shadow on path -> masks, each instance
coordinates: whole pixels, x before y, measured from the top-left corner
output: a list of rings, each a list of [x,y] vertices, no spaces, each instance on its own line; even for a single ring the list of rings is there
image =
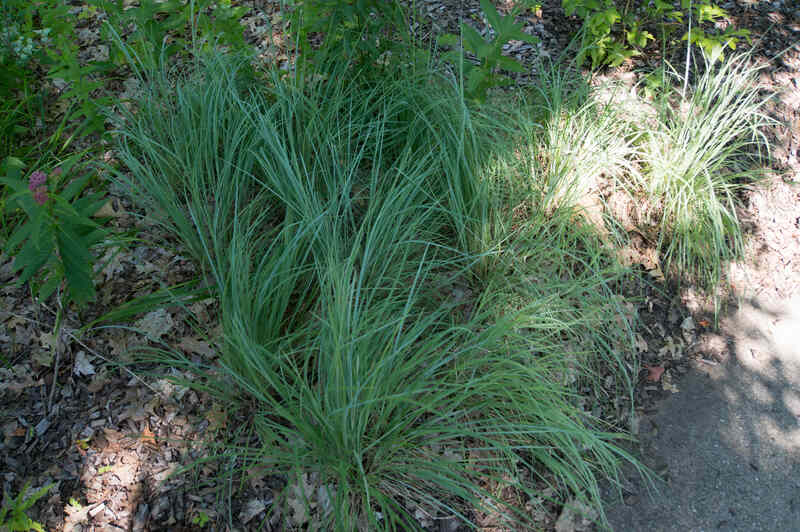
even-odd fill
[[[718,365],[699,363],[679,382],[680,390],[660,404],[657,412],[641,421],[641,441],[644,459],[664,473],[665,481],[651,497],[637,479],[631,479],[631,490],[624,500],[608,506],[609,519],[615,531],[789,531],[800,530],[800,297],[782,302],[754,300],[742,305],[723,322],[722,330],[729,342],[731,355],[725,363]]]

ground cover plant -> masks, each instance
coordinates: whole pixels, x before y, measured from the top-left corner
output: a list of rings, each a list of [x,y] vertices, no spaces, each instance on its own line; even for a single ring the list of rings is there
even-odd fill
[[[523,72],[524,68],[519,62],[502,54],[502,49],[513,39],[536,44],[538,39],[522,31],[522,26],[515,21],[518,9],[516,5],[509,14],[502,16],[490,1],[482,0],[481,7],[489,22],[495,35],[488,43],[471,25],[461,23],[461,36],[450,34],[442,35],[438,41],[442,45],[456,47],[456,51],[448,52],[443,56],[461,72],[464,83],[464,91],[468,98],[481,102],[485,101],[489,88],[512,84],[512,80],[499,73],[500,68],[507,71]],[[479,60],[477,65],[465,60],[464,54],[467,50]]]
[[[0,527],[12,531],[21,531],[26,532],[32,530],[39,532],[44,530],[43,526],[26,515],[26,511],[32,507],[36,502],[47,494],[53,486],[51,485],[45,486],[30,495],[27,494],[29,486],[26,485],[16,498],[2,501],[4,505],[0,509]]]
[[[117,102],[102,89],[131,68],[127,61],[134,53],[139,61],[153,66],[159,56],[170,61],[180,60],[193,50],[213,45],[239,50],[245,47],[238,20],[243,10],[226,4],[211,6],[209,2],[141,2],[136,6],[101,0],[89,4],[74,18],[75,10],[63,2],[22,2],[14,0],[2,4],[0,15],[4,28],[0,35],[0,134],[0,177],[4,185],[0,197],[0,229],[6,254],[15,257],[14,269],[21,272],[17,282],[33,281],[34,292],[44,301],[56,292],[65,294],[65,303],[74,302],[84,305],[95,298],[93,280],[96,250],[119,245],[122,239],[103,229],[93,217],[106,200],[105,183],[99,180],[94,158],[102,149],[101,141],[107,141],[106,121]],[[101,12],[105,20],[89,58],[81,58],[80,40],[75,39],[84,18]],[[46,88],[50,79],[58,82],[56,97]],[[55,170],[42,181],[39,176],[47,167]],[[26,189],[35,180],[41,181],[37,186]]]
[[[652,2],[603,0],[562,0],[562,5],[567,15],[576,15],[584,21],[581,31],[582,46],[577,62],[582,63],[589,58],[593,67],[604,65],[618,66],[632,57],[639,55],[651,43],[660,45],[662,52],[673,51],[681,41],[697,46],[714,61],[724,57],[726,49],[735,50],[740,40],[750,39],[747,29],[738,29],[729,23],[728,13],[719,4],[706,0],[683,0],[676,2],[657,0]]]

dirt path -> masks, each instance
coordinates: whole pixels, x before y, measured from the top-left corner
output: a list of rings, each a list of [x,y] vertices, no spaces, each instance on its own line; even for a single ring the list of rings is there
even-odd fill
[[[641,450],[646,463],[664,475],[665,481],[651,497],[639,481],[632,477],[625,500],[609,504],[608,515],[614,531],[706,531],[711,530],[766,531],[800,530],[800,186],[800,171],[797,166],[797,127],[782,132],[789,139],[785,172],[749,194],[747,211],[743,214],[750,228],[746,262],[730,266],[735,301],[722,320],[719,333],[699,337],[690,372],[677,382],[678,391],[659,404],[655,412],[640,421]],[[785,76],[782,110],[787,117],[797,116],[798,109],[784,104],[800,96],[800,75],[797,69]],[[684,299],[689,311],[698,311],[690,297]]]
[[[656,414],[641,421],[642,442],[646,459],[663,473],[667,482],[658,486],[660,492],[649,498],[640,485],[633,485],[632,494],[608,511],[613,530],[626,531],[646,530],[681,531],[722,530],[784,531],[800,530],[800,341],[800,297],[779,302],[757,299],[744,305],[727,320],[723,328],[731,343],[731,356],[727,362],[717,365],[699,364],[679,384],[681,391],[663,402]]]
[[[757,35],[763,35],[756,57],[771,58],[779,51],[794,46],[786,55],[772,60],[762,79],[779,93],[770,107],[771,114],[783,123],[774,130],[773,169],[779,173],[748,194],[746,208],[740,215],[749,232],[745,261],[730,266],[729,276],[733,293],[718,334],[701,335],[697,341],[690,371],[676,383],[679,388],[640,421],[641,452],[646,462],[665,477],[651,495],[639,480],[629,476],[624,500],[610,501],[607,511],[613,531],[800,531],[800,185],[800,66],[798,13],[789,13],[780,2],[766,2],[757,10],[744,9],[737,1],[734,6],[744,22],[750,22]],[[692,297],[683,297],[689,312],[702,310]],[[780,10],[784,18],[775,20]]]

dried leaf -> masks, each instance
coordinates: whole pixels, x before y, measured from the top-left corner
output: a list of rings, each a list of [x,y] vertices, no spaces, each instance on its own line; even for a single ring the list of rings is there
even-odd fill
[[[676,360],[681,360],[684,356],[683,348],[683,343],[681,339],[676,337],[668,336],[665,339],[666,344],[659,350],[658,354],[661,359],[665,358],[668,353],[671,359]]]
[[[251,488],[257,491],[262,490],[266,484],[266,479],[269,474],[269,469],[260,465],[252,467],[246,471],[247,475],[247,480]]]
[[[666,372],[662,379],[662,386],[665,391],[669,391],[672,393],[678,393],[679,391],[678,387],[672,382],[672,377],[670,372]]]
[[[216,350],[208,343],[191,337],[187,337],[180,340],[179,347],[188,353],[195,353],[212,358],[216,356]]]
[[[648,274],[655,279],[659,281],[665,281],[665,276],[659,266],[654,266],[656,267],[648,271]]]
[[[243,524],[245,524],[252,520],[256,516],[266,510],[266,505],[262,500],[258,499],[252,499],[246,503],[245,503],[244,507],[240,513],[239,516]]]
[[[647,380],[651,382],[658,382],[666,369],[662,366],[645,366],[648,371]]]
[[[209,422],[208,430],[213,432],[222,429],[224,429],[227,423],[228,416],[223,406],[216,402],[214,402],[211,409],[205,415],[205,417]]]
[[[39,366],[44,367],[52,367],[54,360],[54,352],[52,351],[39,349],[33,352],[31,357],[33,361]]]
[[[116,218],[124,216],[125,214],[124,210],[119,202],[116,198],[111,198],[105,202],[101,208],[92,216],[101,218],[105,217]]]
[[[592,524],[597,517],[597,511],[577,499],[573,499],[564,505],[563,509],[555,524],[555,528],[556,532],[582,532],[587,531],[593,528]]]
[[[88,520],[88,513],[91,507],[87,506],[82,506],[78,504],[72,504],[77,501],[71,500],[71,504],[65,506],[64,509],[65,514],[63,529],[66,530],[81,530],[80,525]]]
[[[27,324],[28,320],[20,316],[14,315],[6,322],[7,329],[17,329],[21,327],[23,328]]]
[[[108,249],[100,259],[99,264],[103,265],[102,273],[106,281],[116,277],[124,271],[123,259],[127,259],[126,255],[114,249]]]
[[[289,487],[287,498],[287,503],[291,509],[292,519],[297,526],[303,526],[309,519],[309,512],[310,501],[315,491],[308,474],[304,473],[300,478],[296,479],[295,483]]]
[[[77,376],[89,376],[95,374],[95,368],[90,362],[85,352],[83,351],[78,351],[75,356],[75,359],[73,369],[73,373]]]
[[[43,379],[34,380],[31,376],[32,370],[30,366],[26,364],[19,364],[9,368],[0,368],[0,392],[9,391],[16,394],[30,387],[40,386],[44,383]]]
[[[638,352],[646,352],[649,348],[647,343],[644,339],[641,334],[637,333],[635,337],[635,345]]]
[[[158,309],[147,314],[135,323],[135,327],[152,340],[157,341],[173,327],[174,323],[169,313],[163,309]]]
[[[157,447],[157,443],[155,435],[151,430],[148,424],[146,424],[139,438],[145,445],[153,447]]]
[[[132,463],[124,463],[114,464],[113,473],[118,480],[119,485],[126,486],[130,486],[134,484],[138,467],[138,461],[132,461]]]
[[[88,391],[91,393],[96,393],[100,391],[110,380],[108,373],[104,370],[96,374],[87,387]]]
[[[42,346],[51,350],[54,351],[58,348],[58,339],[56,335],[52,333],[43,332],[40,335],[39,339]]]

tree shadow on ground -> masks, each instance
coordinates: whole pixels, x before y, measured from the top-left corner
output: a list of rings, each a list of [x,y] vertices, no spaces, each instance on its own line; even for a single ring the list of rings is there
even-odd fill
[[[622,531],[753,530],[800,530],[800,342],[796,342],[796,331],[800,329],[800,298],[780,304],[759,301],[744,303],[723,322],[722,331],[728,341],[729,357],[727,361],[714,364],[711,358],[697,363],[678,384],[680,390],[662,402],[656,413],[643,419],[640,426],[641,450],[645,461],[664,474],[656,493],[649,495],[639,481],[632,478],[624,500],[609,504],[608,514],[613,529]]]

